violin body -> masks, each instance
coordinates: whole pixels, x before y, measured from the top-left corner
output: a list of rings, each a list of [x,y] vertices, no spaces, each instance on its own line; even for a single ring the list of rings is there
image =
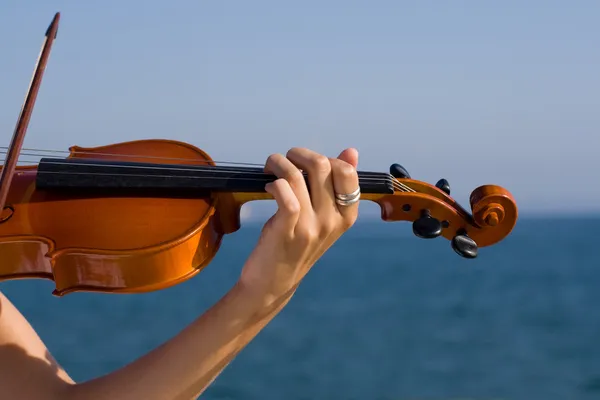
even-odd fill
[[[217,253],[224,236],[240,229],[240,209],[248,201],[271,199],[264,186],[278,178],[265,172],[262,167],[224,167],[219,165],[204,151],[190,144],[169,140],[139,140],[92,148],[71,147],[66,158],[44,158],[30,166],[18,166],[24,139],[53,41],[56,36],[60,14],[58,12],[47,30],[38,62],[9,147],[2,151],[6,156],[0,170],[0,280],[39,278],[55,281],[55,296],[80,291],[111,293],[140,293],[163,289],[190,279],[208,265]],[[505,189],[495,185],[479,186],[470,196],[471,213],[464,209],[451,197],[449,183],[443,179],[434,185],[413,179],[401,165],[392,164],[389,173],[358,171],[360,199],[379,203],[383,221],[409,221],[416,236],[424,239],[447,238],[454,251],[465,258],[475,258],[479,248],[496,244],[508,236],[516,224],[518,213],[514,197]]]
[[[219,247],[223,234],[239,229],[239,206],[219,208],[230,212],[225,216],[217,214],[217,202],[232,200],[232,195],[205,197],[136,195],[102,193],[79,191],[58,192],[37,190],[35,180],[38,168],[17,167],[8,199],[10,207],[3,215],[4,220],[0,225],[0,276],[4,279],[29,278],[45,278],[54,280],[56,284],[55,296],[75,291],[92,291],[137,293],[161,289],[186,280],[196,274],[213,259]],[[185,159],[182,164],[198,161],[211,162],[207,154],[192,146],[173,141],[147,140],[89,149],[71,148],[75,153],[68,158],[118,159],[121,153],[127,161],[147,162],[145,156]],[[142,154],[132,160],[131,154]]]

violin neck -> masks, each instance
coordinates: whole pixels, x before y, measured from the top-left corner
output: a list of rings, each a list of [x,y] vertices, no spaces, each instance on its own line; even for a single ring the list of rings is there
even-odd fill
[[[235,192],[258,193],[265,192],[265,185],[277,179],[274,175],[266,173],[261,168],[226,166],[172,165],[146,163],[82,159],[65,159],[43,158],[39,163],[35,187],[42,190],[65,190],[69,189],[115,191],[149,191],[153,193],[162,192],[166,194],[173,192],[183,192],[195,195],[206,192]],[[379,194],[394,193],[392,177],[387,173],[358,171],[361,192],[367,194]]]

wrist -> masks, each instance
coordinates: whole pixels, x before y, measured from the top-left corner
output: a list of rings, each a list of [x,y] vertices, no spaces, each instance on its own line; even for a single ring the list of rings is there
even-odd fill
[[[231,290],[236,294],[236,297],[238,297],[257,314],[261,316],[273,312],[277,312],[283,308],[291,299],[296,289],[296,287],[283,294],[277,295],[265,289],[260,285],[255,285],[240,278]]]

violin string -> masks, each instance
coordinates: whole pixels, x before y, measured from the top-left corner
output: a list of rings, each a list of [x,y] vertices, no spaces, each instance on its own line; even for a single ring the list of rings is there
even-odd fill
[[[161,175],[154,174],[150,175],[144,174],[139,174],[123,173],[119,172],[115,173],[83,172],[77,172],[67,171],[63,172],[51,171],[37,171],[38,174],[50,174],[73,175],[100,176],[117,176],[140,177],[179,178],[177,179],[222,179],[222,177],[216,176],[189,176]],[[397,184],[399,182],[391,181],[394,190],[404,192],[416,192],[415,190],[405,185]],[[382,181],[380,178],[364,177],[359,177],[359,183],[376,182]],[[236,180],[249,181],[262,181],[268,184],[269,180],[254,178],[236,178]],[[265,173],[264,178],[268,177]]]
[[[140,177],[150,177],[169,178],[173,178],[173,175],[148,175],[140,174],[118,173],[99,173],[95,172],[91,173],[79,172],[65,172],[43,171],[38,171],[37,174],[50,174],[73,175],[100,176],[117,176]],[[406,186],[399,186],[393,185],[394,191],[409,192],[416,192],[415,190]],[[223,179],[220,177],[216,177],[187,176],[183,177],[176,177],[179,179]],[[253,182],[261,181],[260,179],[252,178],[236,178],[236,180],[249,181],[255,181]],[[359,178],[359,183],[362,182],[372,180],[372,178]],[[268,180],[263,181],[265,184],[269,182]]]
[[[43,153],[56,154],[65,154],[90,155],[106,157],[115,157],[119,158],[123,157],[128,158],[137,158],[161,160],[184,161],[188,161],[200,164],[202,163],[210,165],[210,163],[219,164],[242,165],[249,166],[264,167],[264,164],[245,162],[219,161],[209,161],[192,158],[165,157],[161,156],[125,154],[103,153],[80,151],[71,152],[64,150],[49,150],[30,148],[23,148],[21,154],[22,155],[27,155],[44,157],[49,155]],[[0,154],[6,154],[9,148],[5,146],[0,146]]]
[[[123,173],[119,172],[113,173],[83,172],[61,171],[37,171],[38,174],[88,175],[89,176],[121,176],[150,177],[173,178],[207,179],[222,179],[224,176],[186,176],[168,175],[146,174],[139,174]],[[377,177],[361,176],[359,178],[359,182],[368,183],[378,183],[384,181],[391,184],[394,190],[405,192],[415,192],[417,191],[391,177],[389,179],[385,179]],[[251,172],[246,172],[245,174],[259,175],[259,178],[252,178],[236,177],[235,180],[250,181],[260,181],[269,182],[264,178],[269,178],[269,175],[265,173]],[[24,164],[24,166],[35,166],[36,162],[29,162],[28,164]],[[109,167],[124,167],[126,166],[114,165],[106,165]],[[227,171],[213,171],[211,172],[223,173],[227,173]],[[63,164],[59,163],[49,162],[49,164]],[[170,168],[162,168],[166,170],[170,170]],[[86,164],[77,164],[81,166]]]
[[[378,177],[361,177],[361,181],[384,182],[391,183],[395,190],[404,191],[416,192],[415,190],[394,178],[391,174],[382,174],[386,178]],[[263,172],[253,171],[248,171],[247,168],[220,168],[219,170],[213,169],[213,166],[209,166],[196,165],[195,168],[204,168],[212,173],[241,173],[261,176],[264,177],[268,174]],[[187,165],[165,167],[157,166],[136,166],[135,168],[158,170],[177,171],[190,171],[190,168],[182,168]],[[127,168],[130,166],[115,164],[104,164],[104,167],[123,168]],[[67,164],[69,163],[54,160],[46,162],[50,164]],[[38,154],[25,152],[20,154],[24,156],[38,156]],[[78,163],[78,165],[85,166],[97,166],[94,164]],[[57,150],[53,151],[47,150],[56,153],[69,153],[71,152]],[[235,163],[243,165],[254,165],[258,166],[261,164],[241,163]],[[187,160],[196,162],[200,160],[190,159],[184,159],[180,158],[176,160]],[[157,158],[164,159],[167,157],[159,157],[149,156],[143,158]],[[107,155],[119,157],[122,155],[103,153]],[[222,177],[205,177],[203,178],[218,179]],[[26,163],[35,164],[35,161],[25,161]],[[29,149],[36,152],[45,150]],[[77,173],[92,175],[93,173]],[[7,152],[0,150],[0,154]],[[137,173],[135,176],[144,176]],[[43,173],[51,173],[48,170]],[[245,180],[253,180],[246,177]],[[85,152],[78,152],[79,155]],[[90,153],[96,155],[100,153]],[[6,147],[0,147],[1,149]]]
[[[166,159],[178,161],[192,161],[194,166],[203,166],[201,164],[205,164],[209,167],[212,167],[209,161],[195,159],[152,156],[127,155],[123,155],[107,153],[79,152],[72,152],[75,154],[103,156],[126,157],[133,157],[147,159],[157,159],[166,160]],[[43,154],[35,154],[41,152],[46,152],[67,154],[71,154],[71,152],[62,150],[51,150],[29,149],[26,148],[22,150],[29,150],[35,153],[23,152],[20,153],[21,156],[38,156],[43,157]],[[265,166],[262,164],[238,162],[212,161],[216,164],[226,164],[239,165],[254,166],[262,168]],[[229,172],[247,172],[247,169],[230,169]],[[6,154],[8,150],[1,150],[8,148],[0,145],[0,154]]]
[[[72,175],[101,176],[117,176],[140,177],[178,178],[179,179],[222,179],[222,177],[216,176],[183,176],[152,174],[153,175],[143,174],[122,173],[120,172],[114,173],[84,172],[77,172],[67,171],[63,172],[51,171],[37,171],[38,174],[49,174]],[[415,190],[403,184],[400,184],[394,180],[390,182],[395,191],[406,192],[416,192]],[[381,178],[363,177],[359,177],[359,183],[380,182]],[[266,184],[270,181],[266,179],[250,178],[235,178],[239,181],[253,181],[255,182],[262,181]],[[264,178],[268,177],[265,173]]]
[[[208,161],[191,158],[161,157],[163,156],[145,156],[125,154],[105,153],[101,153],[81,151],[77,151],[73,152],[65,150],[37,149],[36,148],[23,148],[20,155],[33,156],[37,156],[44,157],[41,153],[62,154],[68,154],[91,155],[107,157],[115,157],[119,158],[124,157],[150,159],[180,161],[190,161],[194,163],[194,165],[204,164],[210,166],[210,162]],[[216,161],[211,162],[215,164],[229,165],[252,166],[263,168],[264,164],[244,162]],[[399,183],[401,185],[412,191],[414,191],[404,184],[399,182],[390,174],[386,174],[386,182],[389,178],[393,182]],[[247,173],[248,171],[241,169],[225,170],[221,169],[221,171],[232,172],[243,172]],[[9,148],[5,146],[0,146],[0,154],[6,153]]]
[[[239,167],[227,168],[219,167],[219,171],[229,172],[252,173],[259,173],[255,171],[248,171],[248,169]],[[189,170],[181,167],[185,167],[189,165],[184,164],[183,163],[182,165],[172,166],[166,167],[154,166],[150,166],[144,167],[151,169],[171,168],[174,170]],[[200,165],[196,164],[188,167],[195,167],[195,169],[203,168],[207,168],[206,171],[210,170],[213,172],[215,172],[212,165]],[[260,164],[242,163],[237,163],[239,164],[260,166],[261,170],[264,166]],[[37,154],[25,153],[21,153],[21,155],[26,156],[38,156]],[[186,160],[193,161],[197,162],[199,160],[189,159],[184,159],[180,158],[174,160]],[[54,160],[47,163],[52,163],[56,164],[60,163]],[[79,165],[84,165],[89,166],[89,164],[79,163]],[[121,165],[113,165],[115,166],[124,167],[128,167]],[[145,158],[159,158],[150,156],[151,157],[142,157]],[[111,164],[104,164],[107,166],[114,166]],[[391,174],[389,178],[386,175],[386,179],[391,178]],[[142,165],[138,168],[144,168]],[[4,152],[0,151],[0,155]],[[162,159],[166,157],[161,157]],[[259,172],[262,174],[263,172]]]
[[[141,177],[151,177],[188,179],[223,179],[223,176],[182,176],[172,175],[150,174],[122,173],[123,172],[110,173],[88,172],[80,172],[66,171],[62,172],[54,171],[37,171],[38,174],[52,174],[75,175],[100,176],[118,176]],[[389,180],[375,177],[361,176],[359,178],[359,183],[378,183],[384,181],[391,184],[394,190],[405,192],[416,192],[415,190],[393,179]],[[255,178],[241,177],[235,177],[235,180],[240,181],[262,181],[268,184],[270,176],[268,174],[254,173],[254,175],[258,175],[260,176]],[[214,171],[223,173],[225,171]],[[122,167],[117,165],[112,167]],[[170,169],[166,168],[164,169],[168,171]]]

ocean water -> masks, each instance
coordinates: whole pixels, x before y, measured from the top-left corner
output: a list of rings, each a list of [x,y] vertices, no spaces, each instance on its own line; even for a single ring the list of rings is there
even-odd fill
[[[279,400],[284,399],[509,399],[578,400],[600,398],[600,247],[597,242],[600,219],[522,219],[511,236],[495,247],[481,249],[477,260],[464,260],[455,255],[445,239],[426,241],[413,237],[409,224],[360,221],[318,262],[286,309],[248,346],[220,376],[202,398],[209,399]],[[171,337],[220,298],[237,278],[241,265],[256,241],[260,225],[250,225],[226,239],[215,261],[199,276],[179,286],[156,293],[130,296],[75,294],[59,299],[51,297],[52,284],[41,280],[0,283],[0,289],[10,297],[32,323],[58,360],[76,380],[85,380],[123,366]]]

